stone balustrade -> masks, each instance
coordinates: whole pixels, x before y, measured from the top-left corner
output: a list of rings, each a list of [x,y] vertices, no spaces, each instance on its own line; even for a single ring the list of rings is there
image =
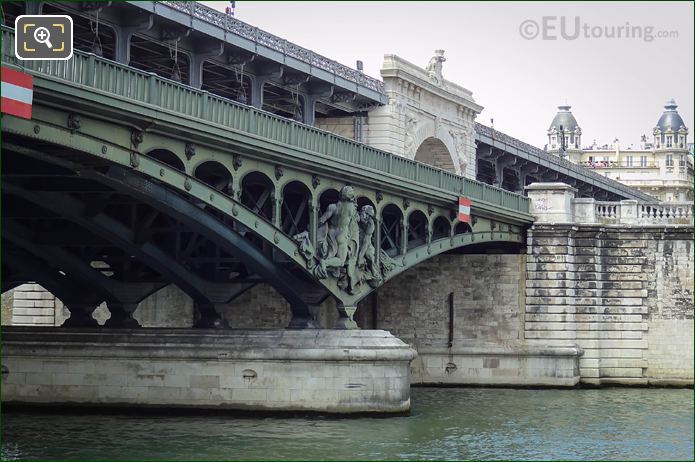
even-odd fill
[[[526,187],[531,203],[531,212],[536,218],[536,223],[562,223],[624,225],[693,225],[693,202],[647,202],[632,200],[624,200],[612,202],[597,201],[592,198],[575,198],[576,189],[563,183],[535,183]]]

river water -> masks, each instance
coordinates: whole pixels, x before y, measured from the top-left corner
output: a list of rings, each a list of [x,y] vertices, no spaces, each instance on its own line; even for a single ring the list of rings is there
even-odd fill
[[[50,414],[25,411],[10,411],[2,415],[2,459],[76,459],[87,460],[110,459],[224,460],[235,459],[364,459],[532,459],[693,460],[693,390],[611,388],[607,389],[552,390],[449,388],[412,388],[412,415],[392,418],[264,417],[239,417],[218,414],[199,416],[174,415],[78,414]]]

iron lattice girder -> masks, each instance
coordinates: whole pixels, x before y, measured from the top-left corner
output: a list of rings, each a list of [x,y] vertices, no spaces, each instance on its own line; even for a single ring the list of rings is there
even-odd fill
[[[61,273],[60,270],[52,268],[46,261],[8,242],[3,242],[3,265],[7,264],[10,268],[15,269],[27,276],[23,282],[38,282],[67,305],[74,302],[90,304],[95,306],[104,301],[103,295],[92,290],[90,286],[65,274]],[[3,274],[3,290],[5,290],[6,275]]]
[[[62,270],[76,280],[82,282],[103,296],[106,301],[117,301],[123,303],[138,303],[167,284],[162,283],[142,282],[125,283],[110,278],[104,275],[98,270],[69,252],[56,246],[37,245],[31,237],[33,233],[27,228],[14,221],[3,222],[3,236],[13,243],[38,258],[43,258],[55,265],[59,263]]]
[[[94,175],[100,181],[122,192],[128,192],[143,201],[166,211],[190,226],[199,226],[199,232],[219,245],[227,248],[229,252],[240,257],[254,272],[270,282],[291,305],[301,305],[305,304],[300,295],[296,292],[296,288],[302,287],[302,283],[289,273],[285,271],[233,230],[219,222],[208,214],[177,195],[169,193],[166,189],[143,178],[135,175],[120,167],[112,167],[105,176]]]
[[[236,295],[237,290],[231,284],[216,284],[204,280],[180,265],[151,242],[147,242],[140,245],[135,243],[134,232],[121,223],[102,213],[89,217],[84,215],[84,204],[70,195],[54,192],[50,193],[27,191],[3,181],[2,188],[38,205],[49,207],[54,211],[97,234],[113,244],[122,248],[128,253],[133,255],[175,284],[195,300],[206,300],[212,303],[223,303],[228,301]]]

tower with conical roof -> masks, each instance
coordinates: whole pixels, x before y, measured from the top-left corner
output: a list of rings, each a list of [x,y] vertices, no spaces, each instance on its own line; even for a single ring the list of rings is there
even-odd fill
[[[570,161],[575,162],[579,162],[581,155],[581,129],[571,111],[571,106],[567,105],[558,106],[558,111],[552,121],[548,130],[548,151],[561,156],[567,156]]]
[[[660,117],[653,131],[654,139],[654,147],[658,150],[687,150],[687,140],[688,130],[677,110],[677,105],[674,99],[670,99],[664,107],[664,111]]]

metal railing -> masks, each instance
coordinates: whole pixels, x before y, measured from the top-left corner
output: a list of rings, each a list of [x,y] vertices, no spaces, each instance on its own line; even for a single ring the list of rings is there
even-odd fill
[[[484,125],[476,122],[474,127],[476,132],[491,139],[505,144],[532,155],[544,161],[553,166],[556,171],[567,170],[575,178],[579,178],[582,182],[585,179],[596,185],[603,185],[606,189],[611,190],[624,197],[637,198],[641,200],[652,200],[653,197],[629,187],[617,181],[598,174],[590,169],[573,163],[567,160],[554,155],[550,154],[543,150]]]
[[[232,33],[279,52],[315,67],[326,71],[380,93],[385,94],[384,83],[359,71],[318,54],[265,31],[236,19],[232,16],[194,1],[180,1],[165,0],[157,2],[182,12]]]
[[[616,161],[611,161],[596,160],[592,161],[583,162],[579,164],[588,168],[602,169],[605,168],[659,168],[659,163],[656,161],[641,162],[641,160],[626,161],[628,160],[618,162]]]
[[[425,164],[386,152],[314,127],[302,124],[168,79],[80,51],[75,51],[72,58],[67,61],[23,61],[19,64],[14,55],[14,30],[2,27],[2,44],[3,62],[18,65],[36,74],[64,80],[79,86],[90,87],[112,95],[158,107],[186,116],[200,119],[300,149],[379,171],[458,195],[462,194],[474,200],[482,201],[518,212],[529,213],[529,201],[526,197],[498,188]]]

